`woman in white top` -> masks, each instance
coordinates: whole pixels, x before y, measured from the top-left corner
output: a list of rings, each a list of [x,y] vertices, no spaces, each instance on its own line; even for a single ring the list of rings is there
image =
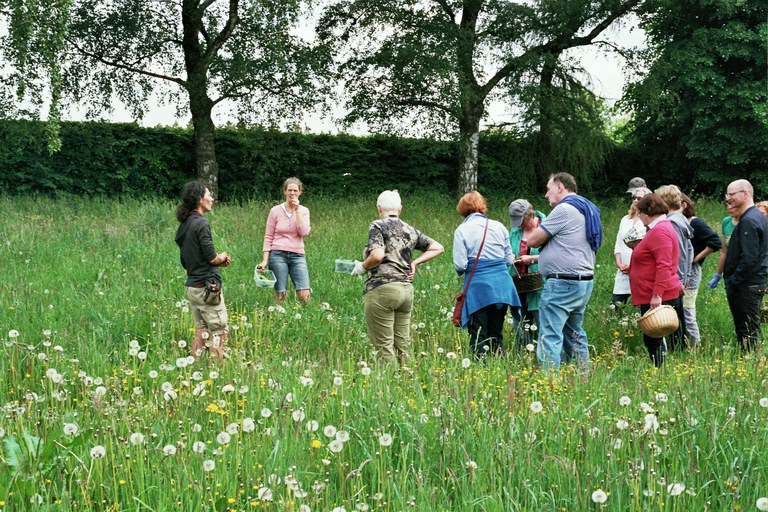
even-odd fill
[[[630,297],[629,266],[632,250],[623,240],[632,229],[642,234],[647,230],[638,216],[636,205],[639,200],[646,195],[651,193],[650,189],[643,187],[638,187],[633,193],[631,206],[627,214],[621,220],[615,243],[614,252],[615,260],[617,268],[611,302],[614,306],[626,303]]]

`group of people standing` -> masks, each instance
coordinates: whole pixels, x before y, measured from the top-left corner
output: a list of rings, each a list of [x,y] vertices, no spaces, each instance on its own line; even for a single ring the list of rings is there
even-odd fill
[[[677,313],[679,328],[669,336],[669,347],[666,339],[644,335],[644,342],[655,365],[662,365],[667,351],[698,346],[701,338],[696,317],[696,300],[702,277],[701,265],[708,255],[721,250],[731,233],[725,231],[723,241],[706,222],[696,216],[695,203],[675,185],[665,185],[652,192],[641,178],[632,178],[628,191],[632,196],[632,205],[627,215],[621,220],[614,250],[617,270],[612,298],[613,306],[619,306],[630,298],[643,314],[663,304],[673,307]],[[710,288],[716,287],[727,261],[731,262],[728,274],[727,294],[739,343],[744,350],[752,350],[760,338],[760,305],[768,277],[768,222],[754,206],[752,185],[746,180],[739,180],[729,185],[725,198],[729,209],[729,219],[744,217],[752,220],[739,237],[739,249],[722,251],[716,275],[710,283]],[[750,285],[756,290],[747,302],[742,295]],[[744,311],[746,302],[750,304],[748,314]]]
[[[522,198],[509,204],[510,228],[488,217],[486,199],[477,191],[466,193],[455,208],[464,219],[453,234],[453,266],[463,280],[464,297],[459,325],[468,331],[470,349],[478,360],[504,352],[503,327],[508,311],[516,323],[517,346],[530,346],[538,329],[537,357],[541,368],[558,370],[563,362],[574,361],[584,373],[589,369],[588,339],[583,327],[584,313],[593,291],[596,254],[604,237],[598,207],[578,193],[575,178],[566,172],[550,175],[545,197],[553,208],[548,217]],[[674,186],[665,186],[652,193],[638,177],[629,182],[634,203],[622,221],[615,245],[617,272],[612,302],[619,305],[630,299],[643,312],[668,303],[679,312],[681,329],[672,338],[671,345],[683,347],[685,331],[690,344],[698,343],[699,335],[695,317],[695,294],[701,279],[701,264],[707,255],[720,249],[720,238],[695,215],[695,204]],[[376,206],[379,218],[370,224],[362,262],[356,260],[352,275],[367,275],[363,292],[363,302],[370,343],[383,362],[407,364],[412,355],[410,345],[410,321],[413,302],[413,280],[418,266],[444,253],[443,245],[401,220],[402,202],[397,190],[380,193]],[[222,295],[218,302],[209,300],[208,281],[220,281],[220,268],[231,264],[228,253],[216,253],[206,215],[214,201],[205,185],[198,181],[186,184],[176,216],[180,223],[176,236],[182,264],[187,272],[187,296],[197,325],[191,355],[198,358],[206,348],[221,360],[227,333],[227,314]],[[734,231],[730,243],[738,246],[721,259],[712,287],[723,273],[739,341],[745,349],[753,346],[759,334],[758,312],[768,273],[768,221],[753,214],[752,189],[748,182],[739,179],[726,195],[730,215],[741,228]],[[285,201],[269,210],[259,270],[271,269],[275,275],[276,301],[285,300],[289,275],[300,300],[309,300],[311,291],[303,240],[311,231],[309,210],[300,204],[302,182],[290,177],[283,185]],[[533,272],[541,273],[542,288],[518,294],[511,277]],[[663,339],[643,339],[655,364],[660,366],[667,350]]]

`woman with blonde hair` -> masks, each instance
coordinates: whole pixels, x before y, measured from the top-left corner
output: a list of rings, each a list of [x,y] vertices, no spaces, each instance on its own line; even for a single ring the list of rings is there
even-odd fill
[[[611,303],[613,307],[626,303],[631,295],[629,276],[629,270],[632,248],[627,245],[626,241],[633,240],[636,244],[644,235],[646,230],[638,215],[637,204],[645,195],[650,194],[651,190],[645,187],[638,187],[633,190],[632,197],[632,203],[627,214],[621,219],[614,247],[614,253],[617,270],[614,281],[614,286],[611,299]]]
[[[257,266],[257,270],[262,271],[269,267],[275,275],[276,280],[275,287],[276,300],[280,302],[286,298],[289,274],[298,298],[302,301],[309,300],[311,290],[305,251],[304,239],[311,231],[309,209],[300,204],[299,198],[303,190],[303,184],[298,178],[292,177],[285,180],[283,187],[285,201],[271,209],[268,216],[263,242],[263,259]]]

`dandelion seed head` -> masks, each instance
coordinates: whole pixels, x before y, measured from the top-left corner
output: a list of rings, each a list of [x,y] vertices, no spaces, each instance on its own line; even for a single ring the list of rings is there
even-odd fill
[[[593,502],[599,504],[603,504],[607,502],[608,496],[603,490],[599,489],[592,493],[592,498]]]

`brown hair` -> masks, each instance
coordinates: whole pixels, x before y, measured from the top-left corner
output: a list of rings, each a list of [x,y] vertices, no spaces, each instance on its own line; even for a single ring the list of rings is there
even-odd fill
[[[695,202],[689,198],[686,194],[682,193],[681,196],[681,201],[683,208],[682,212],[685,217],[690,219],[696,216]]]
[[[303,184],[300,179],[299,179],[295,177],[290,177],[285,180],[282,190],[284,191],[287,190],[288,186],[291,184],[295,184],[297,185],[300,192],[304,191],[303,190]]]
[[[555,174],[550,175],[550,179],[554,182],[562,184],[564,188],[570,192],[577,193],[577,186],[575,178],[571,174],[564,172],[560,172]]]
[[[463,195],[460,199],[456,207],[456,211],[463,217],[466,217],[473,213],[479,213],[486,214],[487,204],[486,199],[477,191],[472,191]]]
[[[665,201],[658,195],[654,193],[646,195],[638,201],[637,208],[639,212],[651,216],[655,216],[661,214],[665,214],[669,212],[669,208]]]

